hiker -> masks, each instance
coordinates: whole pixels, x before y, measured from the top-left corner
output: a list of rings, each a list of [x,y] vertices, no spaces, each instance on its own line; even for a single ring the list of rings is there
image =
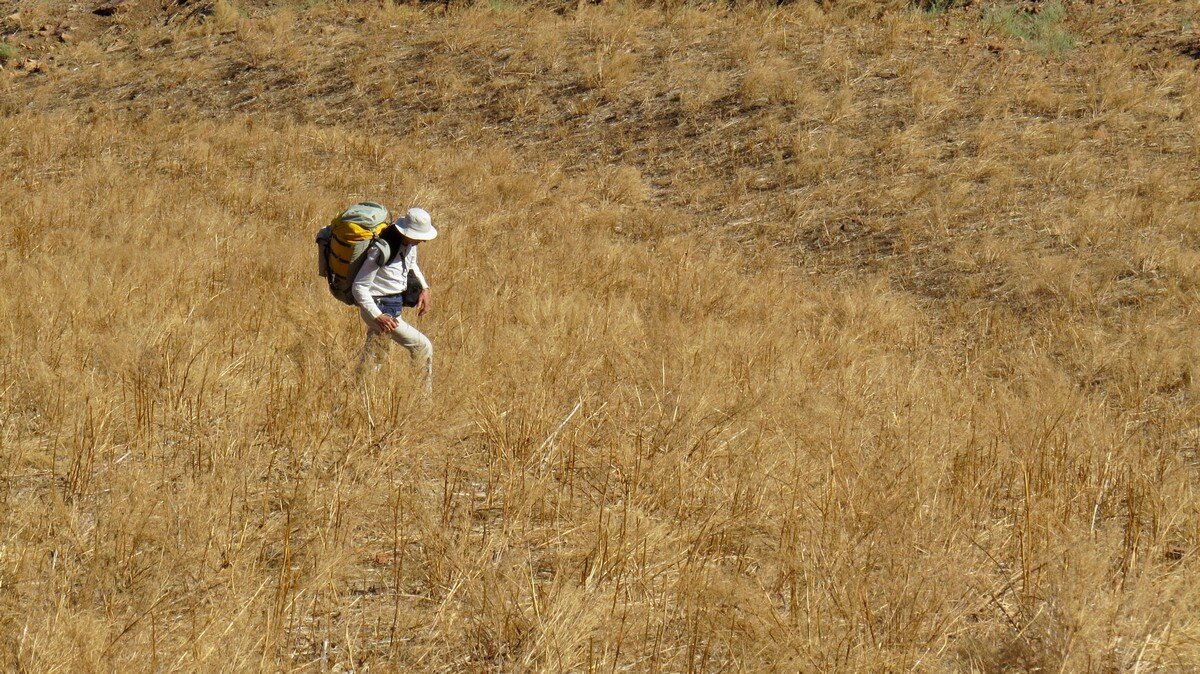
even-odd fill
[[[360,372],[369,357],[377,370],[379,355],[375,338],[383,334],[405,347],[423,370],[425,394],[432,393],[432,344],[426,336],[401,318],[402,307],[415,307],[419,316],[424,315],[430,306],[429,284],[417,264],[417,245],[437,237],[429,213],[419,208],[410,208],[405,216],[389,224],[388,210],[374,202],[363,202],[353,205],[317,233],[319,274],[327,279],[330,292],[343,303],[357,306],[368,329],[359,362]]]
[[[418,316],[423,316],[430,307],[429,285],[417,263],[417,247],[421,242],[431,240],[437,235],[428,212],[419,208],[410,208],[406,215],[382,230],[379,236],[391,252],[385,259],[385,249],[377,245],[369,249],[352,285],[352,294],[368,330],[360,363],[370,356],[377,361],[378,355],[372,348],[372,340],[383,333],[407,349],[413,359],[423,368],[425,393],[431,393],[433,347],[429,338],[402,319],[401,308],[414,305]]]

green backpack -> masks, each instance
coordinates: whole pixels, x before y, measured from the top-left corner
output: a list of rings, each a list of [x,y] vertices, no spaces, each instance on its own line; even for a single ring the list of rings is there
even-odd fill
[[[355,304],[351,289],[354,280],[372,244],[378,241],[379,235],[388,224],[389,214],[386,208],[376,202],[361,202],[348,207],[327,226],[318,231],[317,236],[319,274],[327,280],[330,293],[341,302],[351,305]]]

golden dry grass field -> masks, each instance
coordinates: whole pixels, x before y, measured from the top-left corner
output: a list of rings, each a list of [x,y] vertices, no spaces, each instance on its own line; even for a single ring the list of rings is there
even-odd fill
[[[0,668],[6,671],[853,672],[1193,672],[1200,668],[1200,326],[1200,147],[1200,3],[1139,1],[915,9],[898,2],[800,1],[787,5],[603,4],[135,3],[106,17],[58,0],[0,1],[0,394]],[[417,324],[436,344],[436,398],[426,407],[401,351],[372,379],[352,376],[363,327],[316,277],[312,233],[347,204],[363,197],[430,210],[443,235],[421,249],[435,305]]]

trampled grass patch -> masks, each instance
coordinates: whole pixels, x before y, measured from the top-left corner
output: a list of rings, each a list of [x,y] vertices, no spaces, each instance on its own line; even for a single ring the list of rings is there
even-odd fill
[[[916,0],[913,6],[918,10],[928,15],[939,15],[951,10],[967,6],[971,4],[970,0]]]

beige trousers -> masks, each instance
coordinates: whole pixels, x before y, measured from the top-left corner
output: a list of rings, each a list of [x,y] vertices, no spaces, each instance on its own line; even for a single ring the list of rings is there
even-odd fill
[[[433,346],[428,337],[396,315],[397,327],[393,330],[386,333],[388,337],[405,348],[409,353],[411,358],[421,369],[424,375],[423,388],[428,395],[432,391]],[[359,360],[360,372],[369,362],[375,370],[380,366],[381,350],[382,344],[376,343],[376,339],[384,332],[373,318],[364,310],[360,308],[360,316],[368,327],[365,341]]]

